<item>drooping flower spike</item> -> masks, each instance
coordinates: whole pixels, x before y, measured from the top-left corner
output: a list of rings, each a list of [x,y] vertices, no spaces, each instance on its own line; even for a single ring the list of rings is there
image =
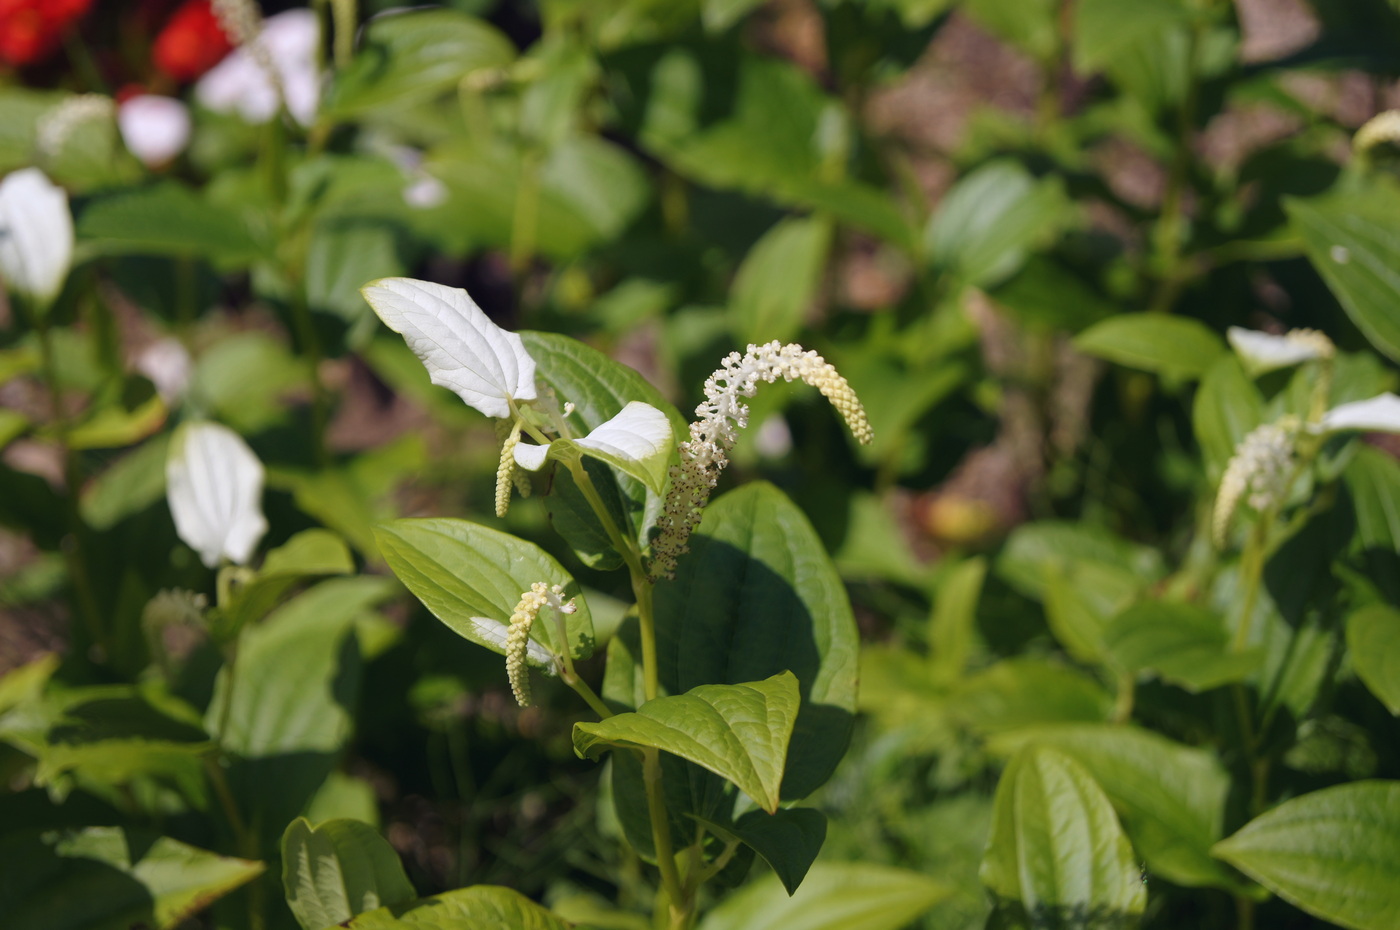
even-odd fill
[[[874,438],[864,409],[846,380],[817,353],[795,344],[783,345],[776,341],[761,346],[750,344],[744,356],[733,351],[704,384],[705,401],[696,407],[697,420],[690,425],[691,440],[680,444],[680,464],[671,469],[671,484],[658,525],[662,531],[652,542],[651,578],[673,577],[678,557],[687,551],[688,536],[702,518],[703,510],[736,442],[739,429],[748,426],[749,407],[739,399],[755,396],[759,381],[771,383],[781,377],[786,381],[801,380],[815,387],[838,409],[857,441],[867,445]]]
[[[573,600],[563,601],[564,589],[559,585],[549,586],[542,582],[536,582],[531,586],[531,590],[523,593],[511,616],[505,646],[508,676],[514,696],[521,707],[529,707],[531,699],[530,685],[527,671],[531,645],[530,634],[534,622],[541,610],[547,608],[562,614],[572,614],[577,609]]]

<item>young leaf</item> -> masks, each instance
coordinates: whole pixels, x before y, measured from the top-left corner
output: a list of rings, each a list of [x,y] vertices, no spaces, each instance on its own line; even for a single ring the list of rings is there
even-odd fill
[[[1289,199],[1284,202],[1290,219],[1302,237],[1310,260],[1351,318],[1376,348],[1393,360],[1400,360],[1400,317],[1394,310],[1400,299],[1400,284],[1393,271],[1400,263],[1400,195],[1386,187],[1375,186],[1363,192],[1308,201]]]
[[[570,930],[570,926],[550,912],[512,889],[478,884],[422,899],[408,909],[383,907],[357,916],[347,924],[348,930],[445,930],[459,928],[474,930]]]
[[[1227,340],[1252,378],[1273,370],[1293,366],[1309,360],[1323,357],[1323,351],[1331,345],[1323,338],[1300,338],[1300,334],[1293,333],[1278,335],[1232,326],[1227,329]]]
[[[1322,429],[1330,431],[1350,430],[1400,433],[1400,397],[1392,393],[1386,393],[1366,400],[1343,404],[1328,411],[1322,418]]]
[[[506,331],[494,324],[463,289],[407,278],[383,278],[370,283],[361,288],[366,300],[388,327],[403,335],[408,345],[428,369],[432,383],[453,390],[462,400],[488,417],[503,418],[510,415],[509,401],[535,399],[535,362],[524,348],[520,335]]]
[[[732,685],[702,685],[680,695],[658,698],[642,705],[636,712],[617,715],[595,723],[576,723],[573,742],[578,756],[595,758],[610,747],[654,747],[687,759],[731,781],[771,815],[777,808],[789,742],[801,700],[797,680],[789,671],[763,681]]]
[[[1400,781],[1363,781],[1315,791],[1292,799],[1252,821],[1211,851],[1308,913],[1354,930],[1394,930],[1400,903],[1400,791]]]
[[[1153,313],[1137,313],[1111,317],[1087,329],[1075,338],[1074,345],[1079,351],[1128,367],[1181,378],[1195,379],[1202,376],[1225,350],[1223,342],[1218,335],[1203,323],[1189,318]]]
[[[460,636],[503,655],[503,645],[476,621],[477,617],[505,624],[521,597],[536,582],[564,586],[567,599],[579,594],[578,586],[562,566],[540,548],[509,534],[460,520],[440,518],[434,519],[400,519],[375,528],[375,538],[386,562],[403,583],[440,620]],[[587,602],[578,596],[575,613],[565,616],[572,656],[583,659],[592,654],[594,636]],[[563,652],[552,623],[535,624],[531,637],[553,652]]]
[[[1102,634],[1104,646],[1112,663],[1129,672],[1149,671],[1192,692],[1199,692],[1244,679],[1260,666],[1263,656],[1257,651],[1229,652],[1230,637],[1220,617],[1211,611],[1184,603],[1150,600],[1130,607],[1112,620]]]
[[[1346,624],[1346,638],[1352,662],[1358,675],[1376,697],[1395,715],[1400,716],[1400,610],[1384,604],[1373,604],[1350,614]]]
[[[776,877],[761,879],[722,902],[701,921],[700,930],[753,930],[757,928],[781,928],[785,930],[898,930],[908,925],[951,894],[949,889],[921,873],[874,864],[825,862],[814,865],[802,887],[790,896]]]
[[[396,907],[413,901],[417,896],[403,869],[397,854],[379,832],[368,824],[346,819],[332,820],[313,828],[305,818],[298,817],[289,824],[282,837],[282,881],[288,905],[304,930],[318,930],[347,921],[359,914],[382,907]]]
[[[1146,896],[1139,874],[1138,861],[1107,796],[1085,769],[1068,756],[1049,748],[1030,745],[1017,752],[1003,773],[996,792],[992,829],[980,871],[984,884],[1002,901],[1015,902],[1038,922],[1052,923],[1078,915],[1089,915],[1092,927],[1116,927],[1143,913]]]

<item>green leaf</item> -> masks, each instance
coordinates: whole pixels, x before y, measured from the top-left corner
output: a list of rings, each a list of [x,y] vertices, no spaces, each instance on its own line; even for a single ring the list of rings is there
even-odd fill
[[[1096,561],[1075,559],[1064,562],[1059,569],[1046,573],[1043,602],[1047,623],[1058,641],[1073,658],[1088,664],[1098,664],[1104,661],[1104,632],[1110,621],[1138,597],[1146,585],[1140,576],[1121,567]]]
[[[1346,637],[1352,663],[1358,675],[1376,697],[1395,715],[1400,716],[1400,611],[1388,605],[1374,604],[1354,612],[1347,618]]]
[[[1312,200],[1287,199],[1284,205],[1293,224],[1304,240],[1308,257],[1356,325],[1379,351],[1400,362],[1400,316],[1394,311],[1400,300],[1400,194],[1391,188],[1378,185],[1357,193]]]
[[[1139,577],[1146,584],[1157,580],[1164,572],[1161,555],[1155,549],[1131,543],[1098,526],[1090,524],[1043,520],[1018,527],[1008,540],[997,560],[996,573],[1012,587],[1029,598],[1039,600],[1044,597],[1047,579],[1051,573],[1062,573],[1071,562],[1092,562]]]
[[[1034,725],[1079,722],[1098,722],[1107,720],[1112,711],[1113,700],[1095,678],[1060,663],[1030,657],[1002,660],[962,681],[951,695],[948,704],[948,712],[961,723],[980,733],[992,733]]]
[[[1393,930],[1400,907],[1400,795],[1400,781],[1366,781],[1332,787],[1297,797],[1251,821],[1235,834],[1215,846],[1213,852],[1293,904],[1316,916],[1354,930]]]
[[[417,896],[395,851],[374,827],[348,818],[332,820],[314,827],[304,818],[298,818],[289,824],[282,837],[282,881],[288,905],[304,930],[318,930],[345,922],[362,913],[384,907],[396,907],[413,901]]]
[[[706,30],[712,32],[721,32],[745,16],[754,9],[761,5],[762,0],[703,0],[703,10],[702,17]]]
[[[1194,430],[1202,451],[1209,476],[1215,481],[1222,473],[1240,441],[1264,420],[1264,399],[1236,356],[1232,353],[1220,356],[1205,373],[1195,397],[1192,416]]]
[[[1103,644],[1111,661],[1127,672],[1149,671],[1192,692],[1204,691],[1232,682],[1242,681],[1260,667],[1263,657],[1260,651],[1230,652],[1230,637],[1220,617],[1212,611],[1184,603],[1150,600],[1130,607],[1112,620],[1103,632]]]
[[[281,546],[268,553],[263,564],[251,581],[234,589],[230,602],[212,612],[212,631],[221,641],[233,636],[245,626],[259,620],[274,608],[297,585],[311,578],[326,575],[349,575],[355,570],[354,562],[344,541],[336,534],[323,529],[301,531]]]
[[[588,607],[572,577],[540,547],[503,532],[457,519],[400,519],[377,527],[374,536],[387,563],[403,583],[440,620],[460,636],[503,655],[504,643],[483,632],[474,617],[506,624],[520,598],[536,582],[563,586],[567,598],[577,597],[575,613],[566,616],[570,653],[576,658],[587,658],[593,651],[593,630]],[[564,651],[552,623],[535,624],[531,637],[555,653]]]
[[[995,752],[1008,754],[1026,743],[1044,744],[1059,750],[1085,767],[1112,801],[1133,844],[1150,869],[1170,881],[1189,887],[1207,886],[1242,891],[1239,880],[1210,856],[1210,847],[1221,837],[1226,797],[1231,785],[1227,772],[1211,753],[1179,744],[1151,732],[1126,725],[1074,724],[1028,729],[993,737],[988,746]]]
[[[25,664],[9,670],[0,675],[0,715],[14,707],[38,697],[46,684],[60,664],[60,655],[51,652],[44,654]]]
[[[306,301],[311,310],[328,313],[340,318],[352,328],[352,338],[367,339],[374,316],[360,289],[367,280],[398,276],[407,270],[401,253],[400,232],[379,218],[331,218],[316,225],[307,247],[305,274]]]
[[[952,568],[940,581],[929,622],[929,644],[931,652],[931,677],[943,682],[952,682],[961,676],[971,654],[975,633],[976,611],[987,569],[986,559],[978,557],[970,559]]]
[[[733,283],[729,308],[732,330],[740,343],[764,344],[773,340],[787,343],[801,329],[804,315],[811,304],[824,273],[832,232],[831,222],[822,219],[790,217],[774,225],[752,247],[740,265]]]
[[[827,833],[827,818],[822,812],[812,808],[781,808],[771,814],[760,811],[751,811],[741,816],[728,831],[754,850],[769,864],[790,895],[796,892],[820,851]]]
[[[382,908],[359,915],[348,924],[349,930],[473,930],[570,930],[570,925],[514,890],[502,887],[479,885],[459,889],[420,900],[408,908]]]
[[[1345,469],[1344,476],[1348,489],[1351,493],[1357,522],[1357,536],[1363,548],[1400,553],[1400,463],[1383,451],[1360,443],[1352,460]]]
[[[577,463],[581,457],[594,458],[642,482],[647,489],[657,496],[664,492],[671,463],[676,459],[676,441],[669,422],[664,413],[642,402],[634,401],[627,404],[620,414],[578,439],[557,439],[544,446],[521,444],[515,448],[515,463],[536,472],[549,460]]]
[[[1073,343],[1079,351],[1128,367],[1179,378],[1196,379],[1205,374],[1226,349],[1222,338],[1203,323],[1193,319],[1156,313],[1138,313],[1115,316],[1094,325],[1077,336]]]
[[[1127,919],[1141,916],[1147,895],[1139,874],[1138,861],[1107,796],[1081,764],[1048,747],[1030,745],[1017,752],[1003,773],[995,797],[992,829],[980,872],[983,883],[1002,900],[1017,903],[1024,914],[1032,916],[1035,926],[1069,924],[1087,929],[1124,927]]]
[[[1024,261],[1029,250],[1053,236],[1068,214],[1069,204],[1059,178],[1036,179],[1019,164],[1009,161],[995,161],[985,164],[958,181],[941,202],[925,230],[924,241],[928,259],[966,283],[978,286],[990,286],[1012,275]]]
[[[373,108],[406,107],[457,87],[460,81],[473,72],[505,67],[517,56],[509,38],[485,21],[452,9],[419,10],[372,18],[364,28],[359,50],[347,68],[339,72],[323,106],[327,113],[343,120]]]
[[[1126,6],[1113,0],[1082,0],[1074,6],[1074,38],[1073,47],[1075,68],[1082,74],[1089,74],[1107,64],[1138,53],[1138,43],[1150,39],[1160,31],[1189,22],[1189,9],[1175,0],[1138,0]]]
[[[97,240],[90,244],[103,254],[138,254],[203,257],[220,263],[248,262],[257,257],[261,250],[240,217],[208,201],[194,191],[174,181],[165,181],[145,188],[124,190],[95,199],[78,217],[75,231],[80,239]]]
[[[689,760],[729,780],[770,814],[777,809],[789,742],[801,700],[796,677],[788,671],[763,681],[744,684],[702,685],[680,695],[658,698],[642,705],[636,712],[617,715],[595,723],[577,723],[574,730],[574,746],[580,757],[596,758],[609,747],[657,748]]]
[[[151,435],[165,423],[168,411],[162,399],[147,385],[148,396],[129,407],[120,402],[103,406],[69,432],[69,444],[72,449],[79,450],[126,447],[140,441]]]
[[[792,737],[782,798],[801,799],[826,781],[844,754],[853,720],[857,669],[857,632],[845,589],[808,520],[782,492],[765,482],[753,482],[713,500],[679,564],[675,581],[658,583],[655,602],[659,675],[665,691],[680,694],[700,685],[760,680],[789,669],[799,682],[804,699]]]
[[[949,889],[920,873],[867,863],[826,863],[814,865],[802,887],[790,896],[776,876],[760,879],[719,904],[700,924],[700,930],[753,930],[757,928],[781,928],[785,930],[897,930],[910,924],[951,893]]]
[[[214,901],[257,877],[264,869],[263,863],[218,855],[168,838],[129,834],[117,827],[91,827],[75,831],[54,830],[13,834],[0,838],[0,912],[4,912],[6,930],[127,930],[141,925],[156,930],[170,930]]]
[[[164,496],[166,481],[165,465],[170,435],[162,433],[119,459],[84,487],[80,499],[80,511],[86,523],[97,530],[106,530],[128,517],[161,500]]]
[[[251,331],[222,337],[199,357],[190,387],[191,399],[243,435],[253,435],[286,418],[287,406],[282,395],[306,385],[306,371],[304,363],[291,353],[285,343],[263,332]]]

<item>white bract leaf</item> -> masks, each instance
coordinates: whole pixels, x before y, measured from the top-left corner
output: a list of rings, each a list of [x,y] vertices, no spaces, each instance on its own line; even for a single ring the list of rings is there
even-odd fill
[[[302,126],[309,126],[314,119],[320,95],[320,78],[315,64],[321,37],[317,14],[311,9],[292,9],[267,18],[251,43],[236,49],[200,79],[195,88],[196,99],[208,109],[222,113],[236,113],[249,123],[266,123],[277,114],[281,101],[278,84],[284,96],[287,110]],[[268,63],[277,72],[276,84],[268,72]]]
[[[179,537],[198,553],[206,566],[214,568],[222,558],[245,565],[268,526],[260,507],[265,468],[237,432],[213,422],[189,422],[177,430],[171,444],[166,465],[168,501]]]
[[[1348,430],[1400,433],[1400,397],[1392,393],[1385,393],[1369,399],[1340,405],[1327,412],[1322,418],[1321,427],[1324,432]]]
[[[487,618],[471,617],[472,631],[479,636],[479,644],[491,647],[496,651],[504,654],[509,629],[509,625]],[[555,672],[554,654],[533,639],[528,642],[526,659],[529,664],[551,674]]]
[[[65,192],[35,167],[9,173],[0,184],[0,271],[11,290],[46,307],[60,293],[71,266],[74,241],[72,218]]]
[[[1277,335],[1231,326],[1227,331],[1227,339],[1240,358],[1249,374],[1256,376],[1274,370],[1287,367],[1331,354],[1331,343],[1322,335],[1314,331],[1296,330],[1284,335]]]
[[[515,447],[514,456],[517,465],[529,471],[538,471],[550,459],[556,459],[568,452],[581,453],[609,464],[640,480],[658,494],[663,492],[673,449],[673,432],[665,414],[648,404],[633,401],[627,404],[618,414],[601,424],[584,437],[576,440],[557,440],[546,445],[529,445],[522,443]]]
[[[187,106],[181,101],[172,97],[150,94],[141,94],[125,100],[119,107],[117,121],[124,142],[129,151],[149,167],[163,166],[183,152],[189,142],[191,131],[191,119]]]
[[[528,355],[519,336],[495,325],[464,290],[407,278],[383,278],[362,287],[362,294],[385,324],[405,337],[407,344],[428,369],[432,382],[456,392],[466,403],[488,416],[502,418],[510,415],[508,399],[529,400],[536,398],[535,361]]]

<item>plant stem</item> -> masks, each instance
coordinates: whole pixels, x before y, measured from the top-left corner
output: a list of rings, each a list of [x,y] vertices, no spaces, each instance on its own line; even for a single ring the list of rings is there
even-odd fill
[[[613,716],[612,712],[591,687],[577,673],[570,652],[570,647],[566,624],[562,613],[557,610],[551,610],[559,643],[562,644],[560,655],[563,667],[560,676],[561,680],[570,687],[603,719]]]
[[[664,891],[667,896],[671,930],[681,930],[688,925],[690,911],[693,905],[684,893],[675,861],[674,849],[664,795],[659,750],[653,747],[642,749],[644,778],[649,816],[651,822],[653,842]]]

